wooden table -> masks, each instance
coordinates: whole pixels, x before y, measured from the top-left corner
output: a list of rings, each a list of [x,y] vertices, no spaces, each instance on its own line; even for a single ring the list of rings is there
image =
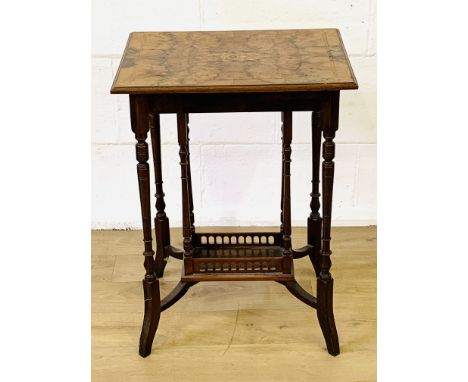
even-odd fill
[[[315,29],[309,30],[232,31],[216,32],[140,32],[131,34],[111,90],[112,94],[129,94],[132,131],[137,139],[136,148],[137,170],[144,237],[144,264],[146,272],[143,282],[145,311],[140,341],[140,356],[149,356],[161,313],[179,300],[191,286],[201,281],[266,280],[280,282],[298,299],[316,309],[329,354],[339,355],[339,343],[333,315],[333,279],[330,272],[330,237],[335,147],[334,139],[338,126],[340,90],[358,87],[338,30],[334,29]],[[189,113],[250,112],[255,111],[280,111],[282,118],[282,167],[280,228],[277,232],[234,233],[197,233],[195,227],[189,144]],[[290,172],[293,111],[312,111],[312,187],[308,228],[308,243],[304,248],[293,249],[291,239],[291,211]],[[183,250],[171,246],[168,218],[165,211],[161,160],[160,118],[161,113],[176,113],[182,185]],[[295,281],[293,259],[309,256],[317,277],[317,297],[310,295]],[[170,256],[182,260],[181,280],[172,292],[161,300],[158,278],[162,278],[167,261]],[[151,137],[156,189],[156,215],[154,221],[156,241],[156,253],[152,246],[149,155],[147,142],[148,131]],[[319,190],[321,145],[323,149],[322,174],[322,198]],[[322,217],[319,211],[322,202]]]

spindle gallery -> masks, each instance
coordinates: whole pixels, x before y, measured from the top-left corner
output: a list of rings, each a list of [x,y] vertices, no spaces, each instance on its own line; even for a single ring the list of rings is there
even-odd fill
[[[136,139],[137,171],[143,229],[145,275],[143,281],[145,311],[140,340],[140,356],[150,355],[161,312],[175,304],[194,284],[205,281],[273,281],[283,284],[291,294],[317,311],[317,316],[329,354],[336,356],[340,351],[333,311],[333,279],[331,273],[331,224],[335,147],[334,139],[338,128],[340,91],[358,87],[338,29],[311,29],[306,30],[233,31],[219,32],[140,32],[131,34],[111,90],[112,94],[129,94],[130,102],[131,126]],[[280,112],[282,121],[282,157],[280,207],[278,211],[278,231],[230,233],[222,232],[200,233],[196,231],[192,186],[189,139],[189,113],[252,112],[259,111]],[[291,238],[291,196],[292,124],[294,111],[311,111],[312,161],[310,214],[307,221],[307,245],[294,250]],[[165,210],[161,157],[160,114],[176,113],[182,188],[183,249],[171,245],[169,218]],[[317,278],[317,296],[312,296],[297,283],[294,276],[294,259],[308,256]],[[159,285],[169,256],[181,260],[181,280],[173,291],[161,299]],[[148,134],[151,138],[156,198],[154,225],[156,245],[154,252],[152,231]]]

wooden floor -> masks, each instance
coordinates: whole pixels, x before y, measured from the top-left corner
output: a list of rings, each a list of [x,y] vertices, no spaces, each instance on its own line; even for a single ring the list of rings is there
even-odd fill
[[[277,381],[360,382],[376,380],[376,227],[340,227],[332,230],[332,273],[335,279],[335,317],[341,345],[341,355],[335,358],[327,353],[316,315],[316,311],[293,297],[282,285],[272,282],[207,282],[197,284],[175,305],[162,313],[151,356],[144,359],[138,355],[138,343],[143,310],[143,294],[141,280],[144,273],[141,231],[93,231],[92,237],[92,382],[145,381],[255,381]],[[307,290],[315,295],[316,286],[312,268],[308,258],[295,260],[296,279]],[[170,258],[164,277],[160,282],[162,296],[168,293],[180,278],[181,261]],[[293,245],[299,247],[306,244],[306,228],[293,229]],[[181,247],[181,229],[172,229],[172,243]]]

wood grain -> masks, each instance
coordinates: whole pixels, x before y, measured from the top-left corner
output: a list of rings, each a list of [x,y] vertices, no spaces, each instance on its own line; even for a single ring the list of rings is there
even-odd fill
[[[142,231],[92,231],[92,378],[94,382],[106,381],[228,381],[304,381],[363,382],[376,380],[376,227],[340,227],[332,229],[334,260],[334,309],[336,322],[340,335],[341,355],[336,358],[328,356],[314,310],[291,295],[284,286],[274,282],[218,282],[200,283],[190,288],[186,296],[162,314],[151,357],[142,359],[137,352],[143,309],[141,284],[142,268],[140,259]],[[315,294],[314,271],[308,258],[294,260],[296,279],[307,292]],[[170,258],[163,277],[160,281],[161,299],[170,293],[180,280],[181,262]],[[237,229],[199,227],[198,232],[227,231],[273,231],[274,227],[252,227]],[[292,227],[292,238],[296,246],[307,245],[307,229]],[[182,247],[182,233],[180,229],[171,229],[172,244]]]
[[[305,29],[299,30],[227,31],[205,32],[135,32],[130,34],[111,92],[115,94],[205,93],[230,92],[261,92],[308,91],[356,89],[357,83],[338,29]]]

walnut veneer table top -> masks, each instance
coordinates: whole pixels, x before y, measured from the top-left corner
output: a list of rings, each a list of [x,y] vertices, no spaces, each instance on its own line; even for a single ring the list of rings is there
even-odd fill
[[[315,91],[352,89],[357,89],[358,86],[339,33],[338,29],[311,29],[305,30],[222,31],[210,32],[135,32],[130,34],[120,66],[110,93],[119,94],[201,93]]]

